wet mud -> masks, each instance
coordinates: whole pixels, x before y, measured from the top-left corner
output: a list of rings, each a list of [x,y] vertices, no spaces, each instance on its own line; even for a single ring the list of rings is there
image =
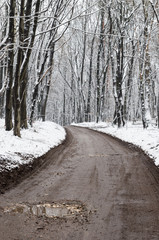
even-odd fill
[[[4,213],[9,214],[11,213],[22,214],[32,215],[38,217],[57,218],[68,218],[81,216],[86,214],[88,211],[85,206],[81,203],[74,201],[70,202],[58,203],[42,203],[30,205],[31,204],[17,204],[12,206],[6,207],[3,210]]]
[[[125,143],[108,135],[87,129],[75,127],[67,127],[67,140],[56,149],[52,150],[41,159],[29,170],[20,177],[21,173],[17,174],[18,180],[16,183],[13,175],[13,184],[6,184],[7,187],[2,189],[3,193],[0,196],[0,239],[7,240],[76,240],[138,240],[142,239],[147,240],[159,240],[159,170],[150,158],[139,149],[130,144]]]

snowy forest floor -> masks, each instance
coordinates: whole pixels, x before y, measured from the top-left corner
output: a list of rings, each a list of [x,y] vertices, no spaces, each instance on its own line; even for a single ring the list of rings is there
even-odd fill
[[[64,141],[66,137],[66,133],[63,127],[59,126],[59,125],[52,122],[42,122],[38,121],[34,123],[32,128],[30,127],[27,129],[21,131],[21,138],[13,136],[13,131],[5,131],[5,124],[3,119],[0,119],[0,193],[2,193],[11,185],[17,183],[21,178],[39,165],[44,163],[44,155],[52,148],[56,147]]]
[[[159,129],[154,125],[152,125],[146,129],[143,129],[141,122],[138,122],[134,123],[128,122],[125,127],[117,128],[116,126],[112,126],[112,124],[103,122],[96,123],[94,122],[89,123],[83,122],[85,123],[75,124],[71,124],[77,126],[86,127],[102,132],[109,134],[122,140],[133,144],[137,146],[143,150],[148,155],[154,160],[155,165],[159,167]]]

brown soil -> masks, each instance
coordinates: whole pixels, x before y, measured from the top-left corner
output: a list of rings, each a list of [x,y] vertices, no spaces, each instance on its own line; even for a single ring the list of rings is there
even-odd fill
[[[110,136],[87,129],[74,127],[67,127],[67,139],[62,145],[50,151],[43,157],[35,160],[33,164],[24,168],[17,169],[12,172],[8,172],[0,175],[0,187],[1,191],[0,200],[0,240],[91,240],[159,240],[159,170],[154,164],[152,160],[139,149],[130,144],[125,143]],[[48,215],[46,207],[48,207],[53,215]],[[36,211],[41,211],[40,214]]]

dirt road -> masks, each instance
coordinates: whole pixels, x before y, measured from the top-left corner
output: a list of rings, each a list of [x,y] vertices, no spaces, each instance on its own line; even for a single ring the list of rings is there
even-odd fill
[[[39,169],[15,187],[0,196],[0,240],[107,240],[159,240],[159,171],[143,152],[130,145],[114,139],[107,135],[86,129],[74,127],[67,127],[68,134],[67,141],[55,151],[50,151],[45,158],[45,164]]]

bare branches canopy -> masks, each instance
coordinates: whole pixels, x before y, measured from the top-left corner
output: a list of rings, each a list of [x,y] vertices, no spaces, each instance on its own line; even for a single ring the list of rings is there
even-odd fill
[[[20,136],[20,128],[28,128],[28,122],[32,125],[34,120],[39,118],[43,120],[49,119],[64,125],[72,122],[91,121],[110,121],[119,127],[129,120],[134,121],[138,119],[142,120],[144,129],[149,125],[152,119],[159,119],[159,25],[158,21],[159,7],[157,0],[112,1],[98,0],[65,0],[46,1],[34,0],[10,0],[9,2],[1,1],[0,8],[1,13],[0,34],[0,117],[5,117],[5,126],[8,131],[14,128],[14,135]]]

